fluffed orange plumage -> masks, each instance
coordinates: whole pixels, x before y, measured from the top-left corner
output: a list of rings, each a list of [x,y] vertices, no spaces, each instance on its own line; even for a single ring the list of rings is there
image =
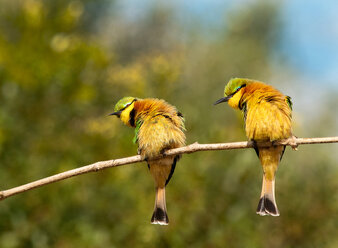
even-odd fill
[[[170,105],[163,100],[157,99],[146,99],[142,100],[139,100],[135,102],[134,108],[136,112],[135,117],[136,123],[141,122],[137,135],[137,139],[139,147],[139,153],[149,159],[151,159],[159,155],[164,149],[177,148],[185,145],[184,122],[182,115],[178,112],[174,106]]]
[[[248,85],[242,89],[242,94],[240,103],[241,105],[246,104],[245,121],[245,125],[246,135],[249,140],[262,141],[272,141],[287,138],[291,136],[291,109],[286,100],[286,96],[272,87],[259,82],[255,82]]]

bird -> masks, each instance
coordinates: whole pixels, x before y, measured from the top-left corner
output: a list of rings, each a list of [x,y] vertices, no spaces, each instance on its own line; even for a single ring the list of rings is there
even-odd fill
[[[256,213],[262,216],[267,215],[276,216],[280,215],[275,198],[275,177],[276,171],[285,150],[285,146],[258,147],[260,142],[272,142],[282,139],[293,138],[292,131],[292,104],[291,97],[285,95],[271,86],[256,80],[244,78],[231,78],[224,88],[224,97],[216,101],[214,105],[225,102],[234,109],[241,110],[244,115],[244,123],[246,135],[249,140],[254,142],[254,148],[263,168],[263,178],[262,189],[259,202]]]
[[[155,187],[156,191],[154,212],[151,218],[151,224],[169,225],[169,219],[167,214],[165,192],[165,188],[172,177],[177,163],[181,155],[166,156],[159,159],[160,156],[168,149],[176,148],[184,146],[186,138],[185,133],[184,117],[174,106],[161,99],[153,98],[148,98],[142,99],[134,97],[124,97],[115,104],[114,112],[109,115],[116,115],[126,126],[135,128],[135,135],[133,141],[138,144],[138,152],[147,162],[149,170],[155,182]]]

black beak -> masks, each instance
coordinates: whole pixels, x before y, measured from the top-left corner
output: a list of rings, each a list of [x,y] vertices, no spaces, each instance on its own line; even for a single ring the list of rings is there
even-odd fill
[[[114,112],[110,114],[109,115],[109,116],[114,115],[115,115],[119,118],[121,114],[122,111],[116,111],[118,112]]]
[[[216,105],[223,102],[227,102],[232,96],[233,95],[228,95],[230,96],[224,97],[216,101],[213,105]]]

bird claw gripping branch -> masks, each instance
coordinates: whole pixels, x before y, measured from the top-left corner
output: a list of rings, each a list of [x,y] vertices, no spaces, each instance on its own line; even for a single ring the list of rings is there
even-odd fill
[[[294,151],[297,151],[298,149],[297,137],[293,135],[292,136],[289,140],[290,140],[289,143],[291,147]]]

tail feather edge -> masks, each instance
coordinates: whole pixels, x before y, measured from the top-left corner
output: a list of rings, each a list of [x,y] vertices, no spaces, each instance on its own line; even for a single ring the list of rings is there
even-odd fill
[[[275,180],[273,179],[272,181],[268,180],[264,177],[263,176],[263,181],[261,197],[259,201],[256,213],[262,216],[268,215],[275,216],[279,216],[280,214],[276,203],[275,196]]]
[[[152,216],[151,221],[152,224],[167,225],[169,224],[169,221],[166,209],[165,189],[165,188],[156,187],[156,191],[155,206],[154,211]]]

